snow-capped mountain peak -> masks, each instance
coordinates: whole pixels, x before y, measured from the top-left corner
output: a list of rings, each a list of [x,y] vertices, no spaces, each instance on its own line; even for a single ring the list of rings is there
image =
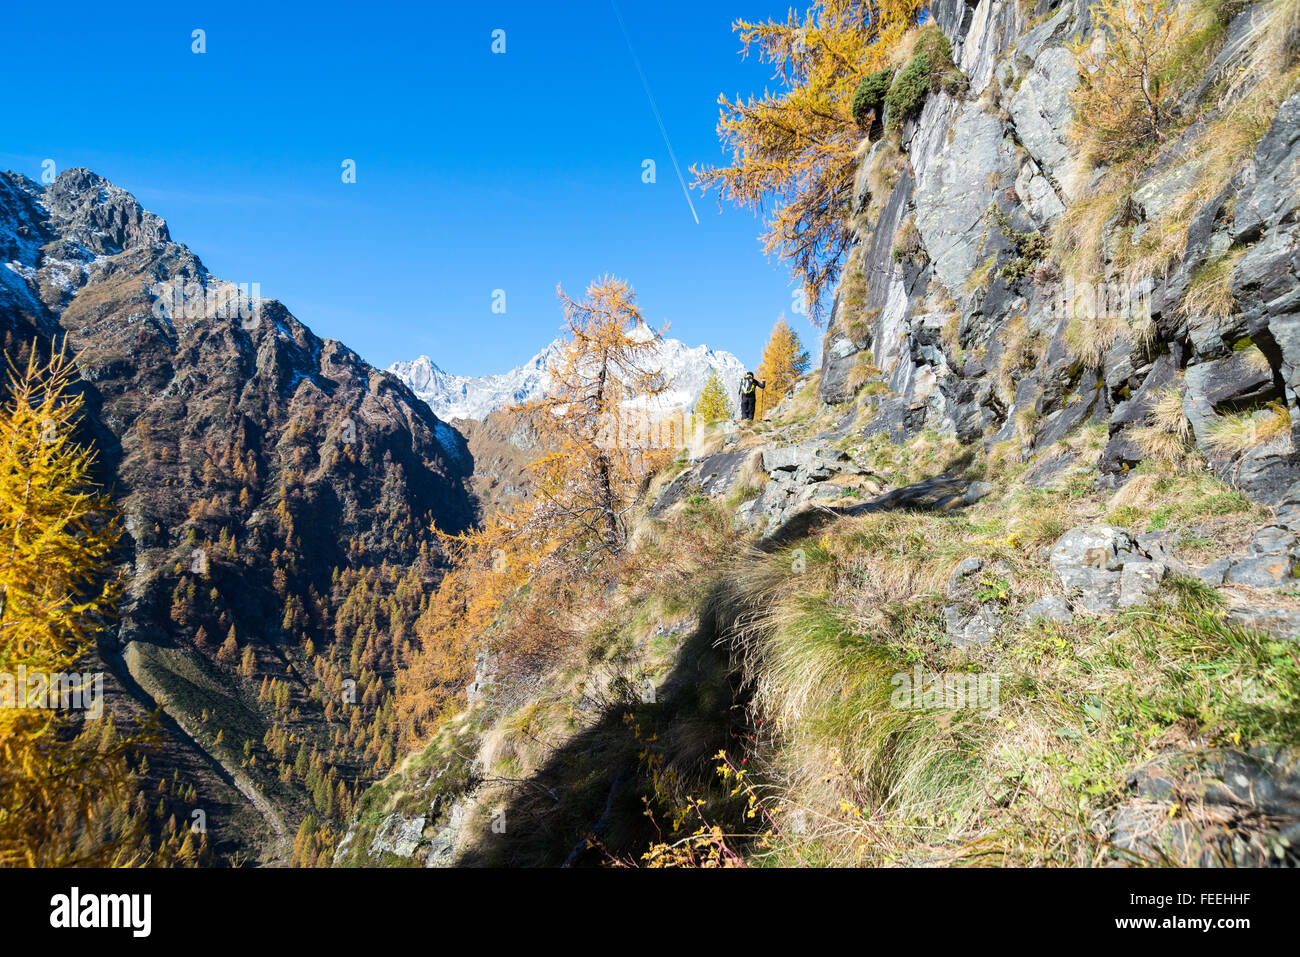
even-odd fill
[[[544,395],[550,379],[548,370],[552,360],[563,347],[564,340],[558,338],[525,363],[508,372],[476,377],[451,374],[444,371],[427,356],[395,363],[388,370],[407,384],[441,419],[483,419],[492,411],[512,405],[528,402]],[[669,387],[656,404],[666,411],[676,409],[690,412],[703,389],[711,371],[716,371],[733,400],[746,367],[733,354],[703,345],[690,347],[678,339],[665,338],[660,341],[656,363],[664,374]],[[644,327],[646,339],[654,333],[642,323],[628,334],[635,338]]]

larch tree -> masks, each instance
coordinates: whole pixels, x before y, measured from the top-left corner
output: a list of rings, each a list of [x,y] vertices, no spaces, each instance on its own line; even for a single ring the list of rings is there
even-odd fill
[[[83,401],[73,386],[76,368],[63,351],[46,363],[38,362],[34,348],[24,367],[8,363],[7,399],[0,411],[0,665],[0,831],[0,866],[120,865],[137,861],[133,826],[119,810],[128,803],[132,782],[125,754],[131,743],[118,735],[108,719],[72,712],[64,699],[32,702],[30,680],[37,675],[62,688],[81,687],[81,707],[87,710],[85,668],[97,635],[114,609],[118,587],[109,567],[119,531],[109,500],[93,483],[94,451],[73,440]]]
[[[581,303],[560,292],[569,338],[550,367],[551,386],[544,397],[514,410],[537,428],[540,447],[550,450],[529,467],[535,483],[527,500],[495,510],[479,527],[456,535],[433,529],[450,567],[415,627],[421,648],[398,678],[398,704],[404,740],[416,741],[433,728],[447,703],[465,690],[474,673],[475,656],[486,650],[520,660],[544,657],[565,634],[559,613],[573,579],[597,573],[625,550],[627,536],[624,519],[653,460],[653,442],[638,429],[650,420],[644,413],[668,385],[656,364],[661,335],[645,325],[630,284],[609,276],[593,283]],[[526,583],[534,597],[545,592],[554,614],[525,628],[513,628],[501,620],[510,602]]]
[[[626,281],[607,276],[589,285],[585,301],[575,301],[559,290],[569,338],[549,370],[553,384],[545,396],[523,408],[554,450],[531,466],[536,484],[529,522],[555,544],[555,554],[582,566],[600,554],[617,555],[627,540],[622,516],[635,500],[651,442],[645,434],[629,434],[628,426],[649,421],[643,411],[668,387],[661,369],[655,365],[663,333],[649,330],[636,304],[635,292]]]
[[[704,423],[711,423],[734,417],[735,407],[731,400],[726,388],[716,370],[711,370],[695,407],[695,416]]]
[[[731,154],[730,165],[692,167],[697,188],[717,188],[722,199],[765,213],[764,249],[786,261],[800,280],[805,300],[814,319],[822,316],[824,295],[838,274],[840,260],[850,244],[849,218],[857,148],[864,134],[853,112],[853,95],[864,78],[887,68],[892,50],[906,31],[916,24],[925,6],[921,0],[815,0],[801,18],[792,10],[784,21],[734,22],[746,55],[756,44],[762,61],[773,64],[779,88],[760,97],[732,100],[720,95],[719,138]]]
[[[809,355],[795,331],[782,315],[775,325],[764,349],[757,377],[765,383],[765,388],[759,390],[756,405],[756,417],[761,418],[773,409],[789,392],[794,383],[806,373],[810,362]]]
[[[1080,70],[1080,81],[1071,96],[1076,118],[1070,129],[1071,138],[1085,159],[1093,163],[1121,161],[1142,149],[1163,142],[1176,116],[1176,99],[1182,91],[1180,64],[1187,56],[1182,44],[1194,27],[1190,14],[1173,0],[1136,4],[1128,0],[1102,0],[1092,7],[1098,36],[1106,37],[1105,43],[1078,41],[1071,46]]]

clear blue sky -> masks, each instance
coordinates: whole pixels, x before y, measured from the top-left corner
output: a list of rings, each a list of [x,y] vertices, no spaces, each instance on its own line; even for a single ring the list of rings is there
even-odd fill
[[[652,324],[670,320],[675,337],[733,351],[752,367],[774,320],[784,311],[815,354],[819,337],[805,317],[791,315],[792,283],[785,269],[761,252],[756,218],[692,190],[699,225],[692,217],[610,0],[576,3],[313,3],[291,10],[278,3],[11,3],[0,21],[0,53],[11,87],[0,164],[38,179],[43,159],[92,169],[134,193],[224,280],[260,283],[262,295],[278,298],[319,334],[340,339],[379,367],[426,352],[447,371],[477,374],[504,370],[528,358],[555,335],[561,319],[554,286],[575,294],[605,271],[630,279]],[[770,66],[740,56],[732,20],[783,17],[790,3],[769,0],[619,1],[618,7],[686,179],[690,164],[724,159],[715,132],[718,93],[759,93],[772,82]],[[206,30],[206,54],[191,53],[193,29]],[[506,316],[490,312],[495,289],[506,290]],[[657,183],[642,184],[643,159],[657,162]],[[356,160],[357,183],[341,182],[343,160]],[[491,53],[495,29],[505,30],[506,54]]]

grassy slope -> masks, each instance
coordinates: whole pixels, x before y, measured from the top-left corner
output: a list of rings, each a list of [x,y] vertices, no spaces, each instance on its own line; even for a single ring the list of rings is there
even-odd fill
[[[1021,479],[1028,465],[991,454],[956,466],[998,490],[976,506],[955,512],[881,511],[828,519],[802,539],[766,548],[731,523],[732,504],[693,497],[664,519],[643,520],[635,559],[621,585],[583,609],[580,647],[524,688],[498,687],[496,700],[457,718],[407,769],[369,792],[348,861],[362,863],[374,829],[388,813],[421,814],[442,794],[425,836],[444,824],[451,797],[463,797],[469,809],[458,838],[461,864],[641,863],[647,851],[656,863],[847,864],[1003,863],[1087,865],[1122,857],[1099,827],[1125,798],[1125,774],[1158,754],[1208,745],[1285,744],[1300,736],[1300,670],[1293,646],[1228,624],[1220,594],[1190,578],[1171,577],[1155,606],[1103,618],[1078,615],[1070,625],[1017,622],[1024,606],[1058,589],[1046,561],[1047,548],[1071,526],[1104,519],[1140,531],[1180,531],[1177,555],[1193,565],[1246,537],[1266,514],[1202,472],[1143,471],[1117,494],[1096,489],[1094,461],[1105,436],[1087,429],[1039,457],[1066,454],[1075,462],[1050,489],[1029,488]],[[954,565],[972,555],[988,562],[977,586],[1000,605],[1007,628],[980,649],[955,649],[944,636],[944,589]],[[1000,708],[904,708],[891,703],[895,674],[925,671],[998,677]],[[903,478],[954,469],[948,444],[921,440],[906,449],[855,449]],[[424,767],[456,769],[426,789]]]

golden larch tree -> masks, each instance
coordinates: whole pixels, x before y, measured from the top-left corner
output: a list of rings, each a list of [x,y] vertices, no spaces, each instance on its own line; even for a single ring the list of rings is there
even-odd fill
[[[555,552],[574,564],[585,564],[598,552],[616,555],[627,541],[622,518],[635,499],[646,465],[649,437],[629,433],[628,426],[649,421],[648,408],[668,385],[656,364],[663,333],[650,330],[640,313],[632,287],[624,280],[606,276],[589,286],[586,299],[579,303],[559,291],[569,337],[549,371],[553,383],[545,396],[523,408],[538,426],[551,452],[532,465],[535,483],[531,520],[556,546]]]
[[[782,315],[775,325],[764,348],[757,378],[765,383],[765,388],[759,390],[756,403],[756,418],[761,418],[773,409],[789,392],[791,388],[807,371],[810,358],[796,332]]]
[[[110,561],[119,533],[111,503],[91,479],[95,452],[73,440],[83,401],[74,387],[75,367],[65,353],[56,353],[48,363],[37,362],[35,348],[23,367],[15,367],[7,358],[8,396],[0,412],[0,652],[0,676],[5,700],[0,708],[0,865],[54,866],[133,863],[137,853],[122,809],[129,798],[131,776],[124,755],[129,743],[117,735],[110,718],[92,718],[50,705],[66,705],[64,700],[7,700],[30,693],[32,675],[69,689],[74,682],[86,693],[86,670],[97,633],[113,610],[118,587],[110,574]]]
[[[791,10],[785,21],[737,21],[732,27],[739,35],[746,55],[756,43],[761,60],[773,65],[779,88],[760,97],[732,100],[720,95],[719,138],[731,155],[730,166],[692,166],[697,188],[717,188],[722,199],[765,213],[764,249],[778,254],[797,274],[813,318],[821,316],[824,294],[838,273],[838,265],[851,240],[846,224],[850,211],[857,148],[864,134],[853,115],[852,97],[863,78],[887,67],[892,49],[925,9],[921,0],[816,0],[801,17]]]
[[[513,411],[535,424],[541,447],[550,450],[529,466],[534,482],[526,501],[499,509],[478,527],[461,535],[433,530],[451,566],[416,626],[422,647],[398,681],[398,706],[405,736],[417,740],[433,729],[451,699],[465,691],[480,651],[518,661],[547,656],[565,638],[563,611],[569,586],[577,575],[588,579],[623,551],[628,540],[624,519],[657,456],[649,438],[630,429],[650,422],[647,411],[668,385],[656,365],[661,335],[645,325],[630,284],[607,276],[593,283],[581,303],[560,292],[569,336],[549,369],[551,383],[545,396]],[[533,599],[544,593],[552,614],[516,628],[506,619],[510,600],[527,583]]]

